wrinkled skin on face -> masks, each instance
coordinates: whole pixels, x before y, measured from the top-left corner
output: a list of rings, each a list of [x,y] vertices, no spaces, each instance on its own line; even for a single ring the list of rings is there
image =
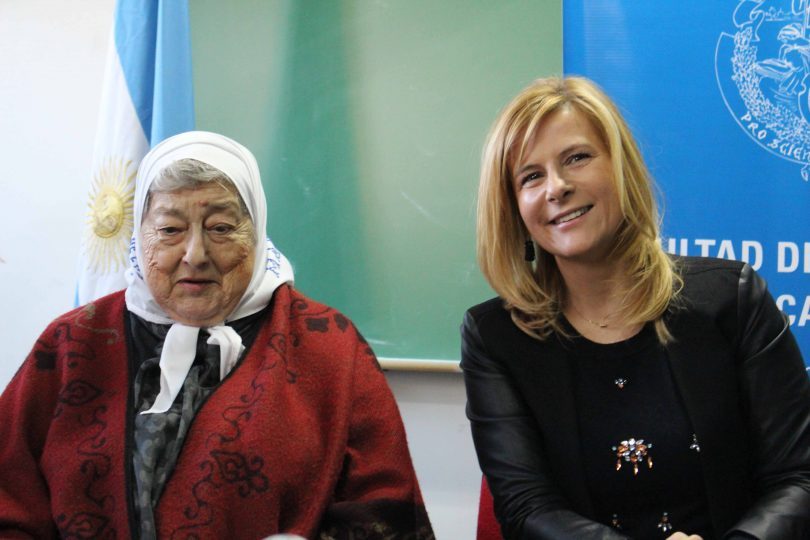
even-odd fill
[[[157,303],[174,321],[191,326],[206,327],[222,323],[238,304],[251,279],[254,263],[254,248],[253,225],[248,213],[243,210],[236,191],[212,182],[199,188],[178,190],[166,193],[152,193],[140,228],[145,281]]]

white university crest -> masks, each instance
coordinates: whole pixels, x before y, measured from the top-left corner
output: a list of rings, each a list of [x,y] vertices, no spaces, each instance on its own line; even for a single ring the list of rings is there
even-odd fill
[[[810,0],[740,0],[731,17],[733,33],[722,32],[718,40],[715,57],[715,73],[724,102],[739,125],[760,147],[781,158],[802,165],[801,176],[806,182],[810,177],[810,43],[808,38],[810,21]]]

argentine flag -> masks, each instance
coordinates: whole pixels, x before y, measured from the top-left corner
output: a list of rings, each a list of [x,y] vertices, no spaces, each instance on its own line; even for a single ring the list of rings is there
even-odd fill
[[[128,252],[132,234],[134,181],[139,163],[151,146],[172,135],[194,129],[194,113],[188,7],[187,0],[117,0],[114,27],[109,50],[92,165],[92,183],[89,194],[87,220],[83,239],[76,299],[78,306],[127,286],[124,275],[128,263]]]

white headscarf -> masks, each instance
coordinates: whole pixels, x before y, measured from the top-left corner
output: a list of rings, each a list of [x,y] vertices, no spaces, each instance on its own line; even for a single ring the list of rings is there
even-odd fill
[[[143,277],[141,269],[144,263],[142,249],[141,226],[146,198],[151,184],[164,168],[175,161],[188,158],[200,161],[219,169],[231,179],[247,207],[253,222],[256,242],[253,272],[249,285],[233,312],[220,324],[206,328],[210,336],[207,343],[220,345],[220,379],[224,378],[237,361],[244,348],[237,332],[223,324],[256,313],[268,305],[276,288],[284,283],[293,281],[293,273],[290,263],[268,238],[263,243],[259,239],[266,238],[266,202],[257,163],[251,152],[238,143],[222,135],[201,131],[191,131],[168,138],[154,147],[142,160],[137,175],[134,202],[134,233],[130,248],[130,267],[127,274],[128,287],[125,294],[127,309],[150,322],[171,325],[164,342],[159,365],[161,370],[160,391],[152,407],[144,413],[166,412],[180,391],[195,356],[199,329],[174,322],[156,302]]]

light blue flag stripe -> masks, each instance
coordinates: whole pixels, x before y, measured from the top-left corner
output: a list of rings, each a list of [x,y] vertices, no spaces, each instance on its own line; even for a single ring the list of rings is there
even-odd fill
[[[194,111],[192,70],[188,4],[186,0],[161,0],[159,3],[156,48],[155,73],[155,83],[152,130],[149,139],[152,146],[171,136],[194,128]]]
[[[115,22],[115,42],[122,69],[133,104],[146,138],[151,146],[174,134],[194,129],[194,106],[188,7],[187,0],[119,0],[116,7]]]
[[[119,0],[116,5],[114,35],[116,48],[132,102],[147,140],[151,136],[152,113],[152,98],[154,87],[154,63],[156,43],[157,11],[157,0]]]

